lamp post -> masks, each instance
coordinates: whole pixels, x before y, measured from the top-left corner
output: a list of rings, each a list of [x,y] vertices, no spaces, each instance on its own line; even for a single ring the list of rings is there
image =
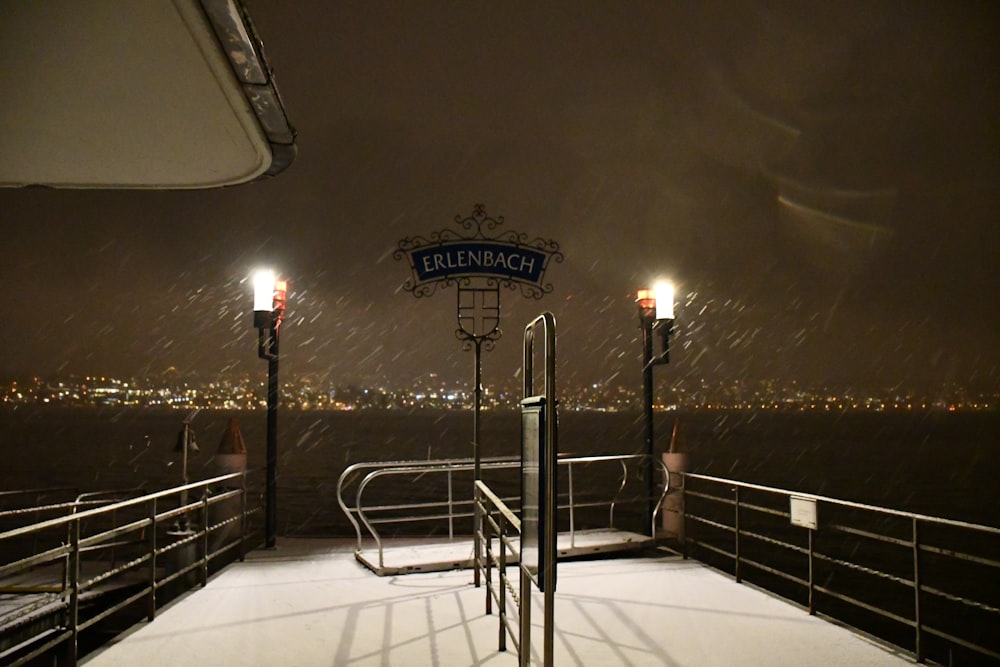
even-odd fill
[[[279,389],[278,378],[279,343],[279,330],[284,314],[287,289],[287,281],[277,279],[272,271],[257,271],[253,279],[254,293],[254,326],[259,330],[258,349],[259,357],[268,361],[267,413],[265,547],[273,548],[276,544],[277,511],[276,498],[277,456],[277,417]]]
[[[638,306],[643,348],[642,360],[643,366],[643,404],[645,427],[645,448],[646,458],[644,468],[646,480],[646,508],[645,515],[649,522],[650,537],[656,536],[653,521],[654,506],[653,499],[654,493],[653,468],[654,431],[652,366],[669,363],[669,338],[672,333],[674,314],[674,289],[671,283],[660,283],[653,289],[638,289],[636,302]],[[660,338],[660,352],[654,355],[654,338]]]
[[[487,351],[494,349],[495,343],[502,335],[500,328],[500,304],[499,283],[494,280],[479,281],[466,279],[459,283],[457,294],[457,315],[459,327],[456,331],[456,337],[463,342],[463,349],[474,348],[474,391],[473,436],[474,484],[481,479],[481,451],[480,446],[482,393],[482,368],[481,355],[484,344]],[[478,564],[481,554],[481,545],[478,537],[482,528],[482,518],[477,507],[473,517],[474,557]],[[481,581],[478,566],[474,572],[474,585],[479,588]]]

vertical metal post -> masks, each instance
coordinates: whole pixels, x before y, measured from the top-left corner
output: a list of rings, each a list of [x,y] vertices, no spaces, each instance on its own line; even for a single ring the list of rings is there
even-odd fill
[[[481,480],[480,425],[480,418],[482,394],[481,351],[482,339],[477,336],[474,340],[474,429],[473,448],[474,470],[474,484]],[[478,508],[474,513],[473,534],[477,536],[482,527],[482,515]],[[474,542],[474,557],[477,561],[482,555],[480,542],[477,538]],[[474,572],[474,584],[477,588],[481,586],[481,579],[479,570],[477,567]]]
[[[477,485],[476,490],[476,509],[485,519],[481,522],[482,534],[475,537],[478,544],[481,539],[483,544],[481,552],[482,563],[477,557],[476,570],[485,567],[485,578],[487,586],[486,597],[486,614],[492,614],[492,595],[490,590],[492,582],[492,535],[488,515],[482,507],[483,501],[481,493]],[[502,612],[501,614],[501,638],[503,634]],[[501,517],[500,521],[501,535],[503,526]]]
[[[474,478],[473,485],[481,479],[481,413],[483,392],[482,381],[482,348],[485,341],[487,351],[491,350],[500,336],[499,284],[488,281],[480,282],[467,281],[461,284],[457,292],[456,311],[459,327],[456,331],[456,337],[463,342],[463,349],[474,351],[473,405],[473,442]],[[480,511],[473,509],[473,536],[481,530],[482,515]],[[481,574],[477,568],[474,572],[474,584],[477,588],[481,586]],[[478,540],[474,540],[474,557],[481,557],[481,546]]]
[[[575,514],[574,501],[573,478],[573,464],[571,461],[568,465],[568,484],[569,519],[570,541],[571,547],[575,547]]]
[[[650,538],[656,538],[655,514],[656,504],[654,497],[655,484],[654,477],[654,420],[653,397],[653,366],[669,363],[669,340],[672,331],[673,313],[673,286],[662,284],[652,290],[644,289],[638,291],[636,302],[638,306],[642,341],[643,405],[645,428],[645,464],[641,467],[646,480],[645,487],[645,518]],[[661,353],[654,356],[654,333],[661,339]],[[665,488],[669,488],[669,478],[665,482]]]
[[[149,578],[148,582],[149,590],[147,602],[147,620],[151,622],[155,619],[156,609],[156,580],[157,558],[157,499],[154,497],[150,502],[149,515],[150,523],[148,540],[147,538],[149,553]]]
[[[246,548],[247,507],[247,473],[245,469],[241,473],[240,503],[241,507],[240,524],[240,537],[239,558],[240,562],[245,562]]]
[[[67,662],[70,667],[76,667],[78,658],[80,580],[80,519],[74,519],[70,525],[71,532],[69,562],[69,576],[70,596],[67,622],[71,634],[67,641],[66,654]]]
[[[734,571],[735,580],[738,584],[742,581],[741,572],[740,537],[740,487],[734,487],[735,509],[734,531],[735,541],[735,573]]]
[[[916,661],[922,664],[925,660],[922,627],[921,610],[920,542],[918,518],[913,518],[912,523],[913,565],[914,605],[915,649]]]
[[[276,328],[272,328],[270,334],[268,364],[267,416],[266,447],[266,523],[265,532],[266,536],[265,545],[267,549],[276,547],[277,515],[276,481],[277,475],[277,418],[279,399],[278,364],[278,336]]]
[[[453,471],[449,468],[447,475],[448,497],[448,515],[449,539],[454,539],[454,513],[453,490]],[[474,516],[478,516],[478,502],[474,506]],[[479,532],[476,526],[474,526],[473,534],[478,538]],[[474,497],[479,493],[474,489]],[[476,524],[481,525],[477,520]]]
[[[482,370],[481,355],[482,339],[476,338],[474,342],[475,353],[474,366],[475,364],[474,377],[474,438],[473,443],[474,475],[475,481],[481,480],[481,456],[479,447],[481,430],[480,429],[480,421],[482,398]]]
[[[117,566],[116,551],[116,545],[113,541],[110,551],[111,568],[115,568]],[[113,509],[111,513],[112,523],[112,528],[116,530],[118,526],[117,521],[117,510]]]
[[[541,318],[545,325],[545,393],[550,412],[546,421],[546,441],[548,445],[546,484],[547,507],[546,530],[549,546],[546,557],[546,587],[544,593],[545,608],[544,664],[548,667],[554,666],[554,605],[556,582],[556,566],[558,550],[558,531],[557,520],[558,506],[557,481],[557,468],[558,442],[557,438],[558,406],[556,391],[556,344],[555,321],[551,313],[545,313]]]
[[[504,540],[507,533],[506,520],[502,512],[497,512],[499,532],[498,531],[499,550],[500,548],[498,567],[498,582],[497,589],[498,593],[499,617],[499,642],[498,646],[500,651],[506,651],[506,641],[507,637],[506,626],[506,601],[507,597],[506,580],[506,570],[507,566],[506,547]]]
[[[544,532],[539,537],[540,545],[544,543],[544,570],[540,574],[544,597],[543,612],[544,651],[543,664],[552,666],[554,658],[554,602],[556,582],[556,564],[558,560],[557,501],[557,464],[558,442],[557,438],[558,406],[556,395],[556,337],[554,316],[549,312],[545,312],[527,325],[524,332],[523,395],[525,399],[535,396],[534,381],[534,343],[536,327],[542,326],[544,334],[544,390],[545,406],[549,412],[544,421],[546,450],[540,463],[544,472]],[[530,659],[530,619],[525,607],[530,606],[531,578],[522,562],[521,571],[521,635],[519,648],[521,665],[526,665]]]
[[[209,534],[210,530],[209,519],[209,506],[207,493],[203,488],[202,507],[202,530],[200,571],[201,587],[207,586],[209,563]]]
[[[523,566],[520,570],[520,589],[521,593],[519,603],[520,634],[519,645],[519,667],[526,667],[530,666],[531,642],[531,578]]]
[[[814,580],[814,530],[810,528],[808,530],[808,609],[810,615],[815,615],[814,592],[815,585]]]
[[[645,451],[646,457],[642,470],[646,481],[645,488],[645,522],[650,528],[650,536],[653,537],[653,516],[654,506],[653,501],[654,489],[653,470],[654,436],[653,385],[653,319],[648,317],[641,317],[643,353],[642,357],[643,369],[643,404],[645,431]]]
[[[284,317],[288,281],[275,279],[271,272],[259,272],[254,280],[254,325],[258,330],[258,357],[268,361],[266,452],[266,467],[265,548],[276,547],[277,519],[277,415],[279,404],[279,329]]]
[[[688,483],[687,474],[681,473],[681,485],[680,489],[681,499],[681,504],[683,511],[681,522],[682,535],[681,542],[682,556],[683,560],[689,560],[689,541],[694,541],[689,538],[687,516],[687,502],[686,491]]]
[[[188,463],[190,436],[190,423],[186,420],[184,421],[181,439],[182,457],[182,486],[186,487],[189,481],[188,470]],[[182,530],[188,528],[187,511],[180,517],[180,526]],[[188,502],[188,490],[185,488],[181,493],[181,505],[186,506]]]

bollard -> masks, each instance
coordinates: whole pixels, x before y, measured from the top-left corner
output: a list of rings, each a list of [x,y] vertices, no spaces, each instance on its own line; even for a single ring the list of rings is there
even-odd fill
[[[662,525],[664,536],[683,542],[684,536],[684,512],[683,477],[680,473],[687,472],[689,463],[688,453],[663,453],[663,461],[670,473],[670,491],[664,499],[662,515]]]
[[[247,449],[236,418],[230,418],[225,432],[220,442],[219,448],[214,461],[219,475],[245,471],[247,466]],[[236,482],[232,486],[237,489],[240,483]]]
[[[177,525],[167,531],[167,541],[171,543],[190,540],[186,543],[175,547],[168,552],[165,561],[168,573],[174,574],[194,564],[198,558],[197,540],[192,539],[197,533],[189,527]],[[167,600],[172,599],[195,587],[198,582],[198,573],[196,569],[192,569],[168,584],[165,588],[164,593]]]
[[[236,418],[230,418],[225,432],[221,440],[214,462],[217,474],[222,475],[247,471],[247,452],[245,442],[239,428]],[[236,497],[211,505],[209,526],[217,525],[241,514],[243,507],[242,498]],[[230,540],[241,534],[242,518],[238,521],[228,523],[216,530],[210,535],[209,548],[213,552],[223,547]],[[227,483],[223,491],[229,491],[240,488],[244,485],[240,479],[234,479]]]
[[[679,474],[689,471],[689,455],[681,449],[678,438],[679,428],[679,421],[675,421],[671,438],[669,451],[662,455],[663,462],[670,474],[669,485],[670,491],[664,499],[662,511],[662,526],[664,537],[677,540],[683,546],[685,536],[684,525],[684,495],[683,491],[684,481],[683,475]]]

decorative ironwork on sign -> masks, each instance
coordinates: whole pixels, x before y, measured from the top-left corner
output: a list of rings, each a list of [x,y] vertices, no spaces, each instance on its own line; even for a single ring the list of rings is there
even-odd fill
[[[557,242],[509,230],[503,230],[494,236],[487,235],[503,225],[503,216],[495,218],[488,215],[482,204],[476,204],[470,216],[456,216],[455,221],[465,233],[449,229],[444,229],[430,234],[429,238],[421,236],[406,237],[399,242],[394,254],[395,259],[407,258],[411,269],[411,277],[402,287],[419,298],[432,295],[440,284],[445,287],[453,284],[470,287],[481,278],[487,287],[506,287],[513,290],[520,289],[523,296],[538,299],[553,290],[552,284],[545,282],[545,272],[551,261],[562,262],[563,258]]]

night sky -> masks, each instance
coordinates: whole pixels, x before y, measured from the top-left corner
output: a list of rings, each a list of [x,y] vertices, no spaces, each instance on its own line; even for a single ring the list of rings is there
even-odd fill
[[[471,380],[472,356],[455,340],[455,288],[418,300],[401,289],[410,269],[391,255],[400,239],[452,227],[479,202],[508,229],[558,241],[566,260],[548,270],[554,290],[538,302],[503,292],[503,338],[485,358],[485,383],[513,377],[519,363],[521,330],[542,309],[557,316],[560,383],[608,381],[638,386],[640,353],[634,291],[663,276],[678,283],[677,333],[662,381],[779,379],[875,386],[933,386],[950,380],[991,389],[1000,385],[1000,234],[997,223],[1000,200],[1000,4],[993,2],[563,2],[529,3],[269,2],[247,1],[298,137],[299,157],[275,179],[221,190],[184,192],[0,190],[0,214],[5,250],[0,277],[9,302],[0,374],[156,376],[171,367],[203,376],[260,373],[247,279],[255,265],[271,265],[293,282],[282,340],[283,372],[327,381],[406,384],[432,371],[447,380]]]

